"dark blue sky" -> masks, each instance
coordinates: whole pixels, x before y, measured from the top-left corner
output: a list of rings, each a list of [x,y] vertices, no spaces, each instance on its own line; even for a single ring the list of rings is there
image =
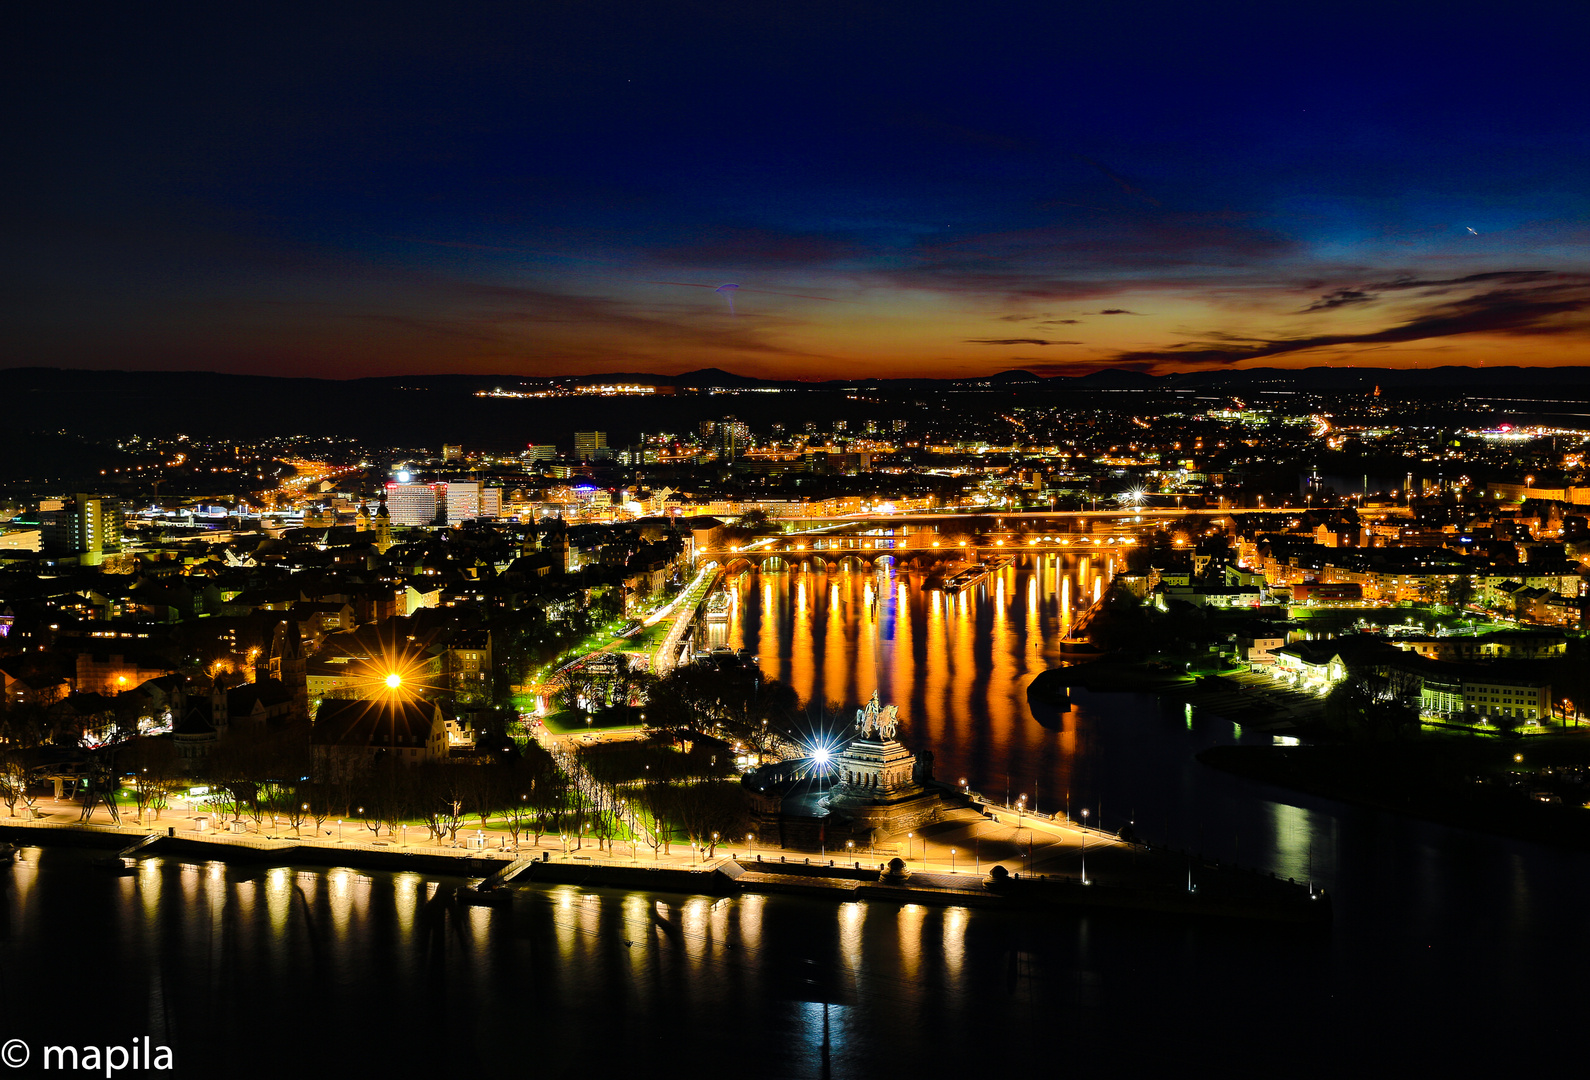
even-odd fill
[[[706,366],[801,377],[1256,365],[1583,363],[1590,295],[1590,82],[1583,74],[1590,6],[1063,4],[983,5],[695,5],[568,3],[435,8],[268,6],[46,8],[12,16],[6,44],[5,365],[210,369],[343,376],[405,372],[681,371]]]

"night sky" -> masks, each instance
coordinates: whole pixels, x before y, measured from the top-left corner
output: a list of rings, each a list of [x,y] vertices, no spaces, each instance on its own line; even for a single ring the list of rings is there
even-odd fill
[[[192,369],[343,377],[405,373],[681,372],[709,366],[778,377],[972,375],[1019,367],[1045,374],[1256,366],[1586,363],[1590,328],[1590,4],[888,4],[618,4],[565,1],[497,6],[37,5],[7,10],[3,366]]]

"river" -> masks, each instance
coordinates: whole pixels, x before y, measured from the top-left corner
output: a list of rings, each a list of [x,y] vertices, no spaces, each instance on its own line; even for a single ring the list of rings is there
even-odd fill
[[[357,1076],[438,1069],[536,1076],[738,1074],[757,1077],[897,1077],[957,1070],[1084,1070],[1105,1075],[1263,1071],[1307,1075],[1551,1067],[1576,1048],[1590,859],[1289,793],[1202,768],[1192,757],[1202,746],[1261,738],[1145,695],[1077,695],[1066,714],[1030,714],[1024,682],[1058,658],[1054,642],[1095,573],[1078,559],[1025,557],[962,597],[947,601],[910,574],[746,575],[736,582],[728,636],[805,694],[853,704],[873,691],[900,705],[907,741],[934,750],[938,772],[1001,795],[1006,782],[1045,809],[1088,806],[1111,827],[1131,817],[1147,836],[1325,885],[1337,899],[1332,933],[1115,914],[1024,914],[752,896],[718,900],[616,890],[519,888],[512,911],[449,910],[441,900],[458,881],[421,874],[231,865],[154,857],[128,878],[92,869],[88,851],[34,847],[0,873],[0,1037],[85,1045],[145,1035],[174,1048],[180,1076],[232,1067]]]

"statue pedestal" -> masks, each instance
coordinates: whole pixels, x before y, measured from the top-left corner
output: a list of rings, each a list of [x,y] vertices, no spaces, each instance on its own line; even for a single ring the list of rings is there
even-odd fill
[[[850,819],[858,829],[871,830],[882,836],[914,829],[938,819],[942,804],[938,795],[927,791],[915,778],[916,756],[896,739],[863,738],[854,740],[835,760],[834,766],[839,780],[829,791],[828,803],[831,810]]]
[[[919,794],[924,790],[915,780],[915,755],[896,739],[863,738],[855,739],[835,760],[834,765],[838,779],[831,791],[831,797],[871,801]]]

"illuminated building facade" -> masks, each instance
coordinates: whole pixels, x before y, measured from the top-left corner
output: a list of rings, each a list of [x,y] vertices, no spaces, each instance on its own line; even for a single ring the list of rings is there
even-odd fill
[[[80,493],[57,509],[48,511],[41,516],[43,551],[53,555],[78,555],[85,565],[97,565],[104,554],[120,552],[122,539],[122,514],[119,500]]]
[[[401,527],[413,527],[433,524],[435,520],[441,499],[445,499],[445,485],[391,482],[386,485],[386,503],[391,525]]]
[[[480,505],[481,485],[476,481],[453,480],[440,485],[445,501],[447,523],[452,524],[480,517]]]
[[[608,455],[608,448],[606,432],[599,431],[575,432],[575,453],[577,458],[583,461],[604,458]]]

